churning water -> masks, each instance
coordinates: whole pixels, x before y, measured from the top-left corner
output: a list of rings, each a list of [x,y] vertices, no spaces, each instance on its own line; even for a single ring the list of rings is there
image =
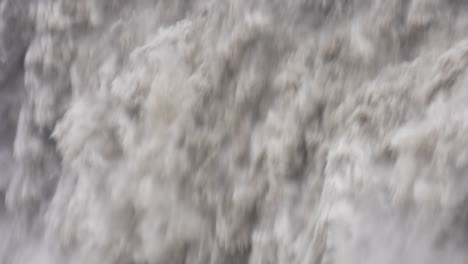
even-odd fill
[[[325,264],[409,264],[468,263],[468,2],[459,0],[54,0],[0,0],[0,264],[56,263],[167,264],[222,264],[239,263],[262,264],[310,263]]]

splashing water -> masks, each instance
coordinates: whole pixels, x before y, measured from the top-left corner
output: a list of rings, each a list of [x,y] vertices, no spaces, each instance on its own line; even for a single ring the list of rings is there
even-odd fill
[[[126,1],[122,0],[0,0],[0,263],[115,263],[119,264],[172,263],[321,263],[325,264],[466,263],[468,239],[468,103],[468,38],[468,5],[465,1],[449,0],[145,0]]]

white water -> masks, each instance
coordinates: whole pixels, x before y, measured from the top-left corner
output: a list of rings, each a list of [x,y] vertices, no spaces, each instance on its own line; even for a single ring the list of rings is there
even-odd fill
[[[204,263],[331,263],[335,264],[440,263],[467,263],[468,236],[468,102],[468,4],[461,0],[134,0],[0,0],[0,263]]]

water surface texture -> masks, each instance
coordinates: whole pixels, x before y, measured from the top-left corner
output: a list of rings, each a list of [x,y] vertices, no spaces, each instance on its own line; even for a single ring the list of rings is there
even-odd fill
[[[463,0],[25,0],[0,0],[0,263],[5,264],[244,264],[411,264],[468,263],[468,44],[468,2]]]

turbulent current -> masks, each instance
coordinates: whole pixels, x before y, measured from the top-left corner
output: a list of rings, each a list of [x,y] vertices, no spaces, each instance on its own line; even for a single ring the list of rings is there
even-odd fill
[[[468,1],[461,0],[0,0],[0,264],[236,264],[411,264],[468,263]]]

